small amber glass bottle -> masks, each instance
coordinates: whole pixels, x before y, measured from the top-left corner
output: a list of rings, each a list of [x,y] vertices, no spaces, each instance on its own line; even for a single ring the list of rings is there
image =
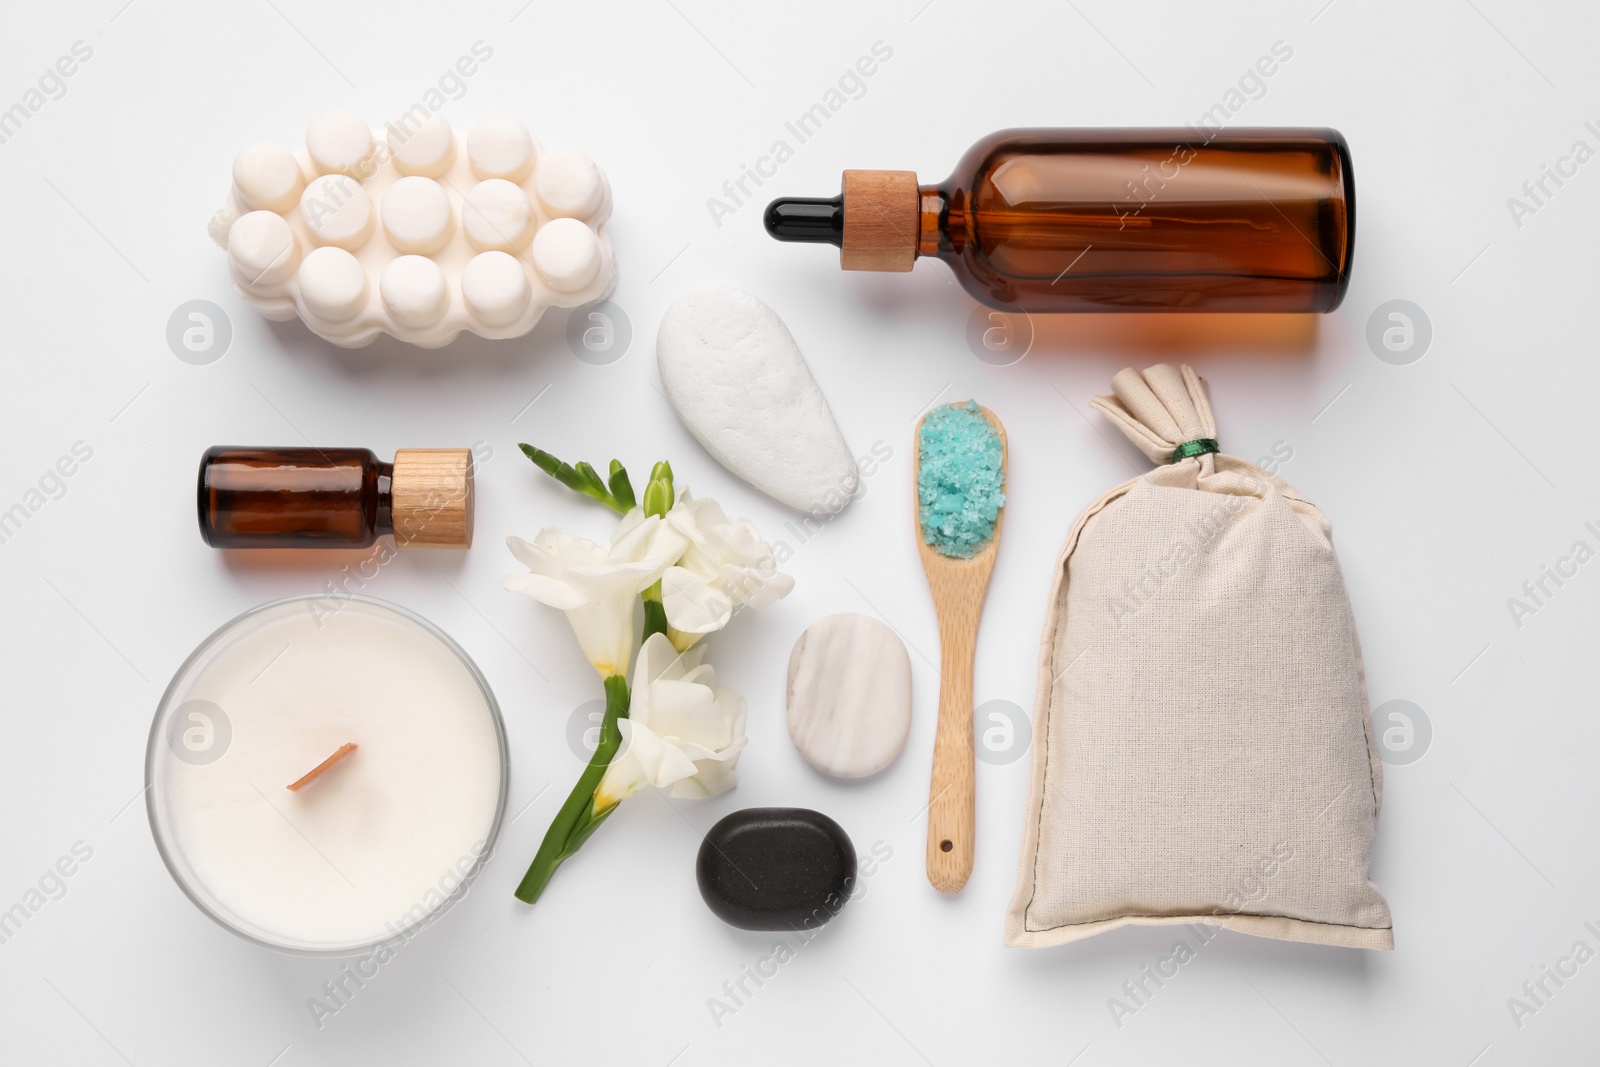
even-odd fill
[[[974,144],[943,183],[923,185],[908,171],[845,171],[841,196],[830,199],[778,199],[766,209],[765,228],[779,240],[831,243],[840,247],[845,270],[909,271],[917,256],[937,256],[949,264],[963,288],[981,302],[1006,311],[1328,312],[1340,304],[1348,283],[1354,243],[1355,202],[1349,149],[1340,133],[1330,129],[1187,129],[1029,129],[1002,131]]]
[[[399,547],[467,548],[471,544],[473,519],[473,464],[470,449],[418,449],[397,451],[393,464],[381,461],[371,450],[348,448],[254,448],[213,446],[203,454],[198,477],[198,511],[201,534],[208,545],[220,548],[334,548],[371,546],[380,536],[391,534]]]

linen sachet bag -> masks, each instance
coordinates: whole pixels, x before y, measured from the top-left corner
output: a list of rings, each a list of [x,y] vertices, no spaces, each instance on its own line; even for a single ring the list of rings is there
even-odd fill
[[[1389,906],[1368,878],[1381,795],[1381,768],[1370,723],[1361,654],[1329,524],[1321,512],[1289,485],[1252,463],[1221,453],[1205,385],[1191,369],[1164,365],[1115,375],[1113,392],[1093,403],[1159,467],[1113,489],[1083,512],[1070,532],[1055,571],[1041,650],[1029,793],[1018,885],[1005,922],[1007,945],[1037,948],[1072,941],[1127,924],[1207,923],[1269,938],[1374,949],[1393,948]]]

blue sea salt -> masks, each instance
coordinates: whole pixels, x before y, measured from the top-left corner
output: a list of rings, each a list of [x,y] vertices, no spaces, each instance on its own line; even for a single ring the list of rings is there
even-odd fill
[[[971,559],[992,539],[1000,509],[1005,501],[1003,490],[1005,472],[1000,437],[974,400],[965,404],[940,406],[928,414],[922,422],[918,440],[919,458],[918,490],[920,527],[924,542],[944,556]]]

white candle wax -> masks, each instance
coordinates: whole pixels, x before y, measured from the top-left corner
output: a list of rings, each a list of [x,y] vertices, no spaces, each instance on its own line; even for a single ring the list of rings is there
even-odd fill
[[[491,846],[504,804],[504,739],[497,709],[471,663],[447,638],[409,614],[371,600],[307,597],[277,602],[241,616],[203,645],[173,680],[152,732],[148,762],[151,823],[175,879],[214,917],[246,936],[292,951],[327,953],[356,951],[433,918]],[[358,747],[296,792],[287,788],[349,741]]]

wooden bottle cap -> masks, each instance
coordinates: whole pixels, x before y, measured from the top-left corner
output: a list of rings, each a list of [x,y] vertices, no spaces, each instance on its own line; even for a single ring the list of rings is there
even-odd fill
[[[474,505],[474,469],[470,449],[401,449],[396,452],[392,467],[392,521],[396,546],[402,547],[437,548],[469,548],[472,540]]]
[[[843,226],[841,250],[841,267],[846,270],[886,271],[903,272],[911,270],[917,254],[919,219],[919,188],[915,173],[910,171],[848,170],[843,172]]]

